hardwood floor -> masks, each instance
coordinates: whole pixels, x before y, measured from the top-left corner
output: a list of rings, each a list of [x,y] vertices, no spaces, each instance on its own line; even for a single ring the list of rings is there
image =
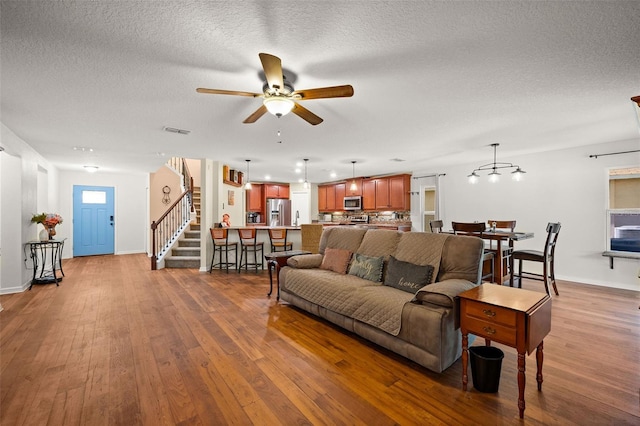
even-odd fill
[[[268,278],[267,273],[199,273],[195,270],[149,270],[149,259],[143,255],[81,257],[64,262],[66,276],[60,286],[41,285],[23,293],[0,297],[4,311],[0,313],[0,425],[54,425],[269,424],[333,424],[356,425],[468,424],[479,425],[513,424],[604,425],[640,424],[640,293],[559,282],[560,297],[553,297],[552,331],[545,341],[544,380],[542,393],[535,386],[535,356],[528,356],[525,420],[518,420],[515,350],[505,347],[499,393],[491,394],[461,390],[461,360],[439,375],[327,323],[267,296]],[[525,282],[525,288],[543,291],[541,282]]]

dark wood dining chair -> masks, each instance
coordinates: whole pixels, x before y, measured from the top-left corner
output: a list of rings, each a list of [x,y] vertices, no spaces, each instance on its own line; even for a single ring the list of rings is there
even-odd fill
[[[287,242],[287,228],[270,228],[268,231],[269,235],[271,248],[271,252],[292,250],[293,242]]]
[[[210,232],[213,244],[214,251],[211,262],[209,272],[211,272],[216,265],[220,270],[224,266],[228,274],[230,264],[237,268],[237,242],[228,243],[228,228],[210,228]],[[234,262],[229,262],[229,253],[231,250],[235,256]],[[214,263],[216,255],[216,252],[219,256],[219,263]]]
[[[497,251],[497,243],[492,240],[489,240],[489,245],[488,249],[494,252],[496,256],[501,256],[505,267],[504,269],[510,277],[511,275],[511,255],[513,251],[513,240],[509,240],[510,244],[506,247],[502,247],[502,253],[498,254]],[[494,229],[499,232],[501,231],[506,232],[515,232],[516,220],[488,220],[487,225],[490,229]]]
[[[443,221],[441,220],[431,220],[429,223],[430,229],[432,233],[438,233],[442,232],[443,225]]]
[[[518,260],[518,271],[517,275],[518,287],[521,287],[522,277],[544,282],[546,293],[550,295],[549,284],[553,286],[555,294],[559,295],[556,284],[555,275],[555,250],[558,236],[562,225],[559,223],[548,223],[546,230],[547,236],[543,251],[535,250],[517,250],[512,253],[514,261]],[[543,263],[543,273],[541,274],[523,271],[523,261]]]
[[[263,255],[264,253],[264,242],[257,242],[257,230],[252,227],[248,228],[242,228],[238,229],[240,241],[240,250],[241,248],[240,260],[238,266],[238,273],[244,265],[245,271],[250,267],[255,268],[255,272],[258,273],[258,267],[264,269]],[[253,253],[253,263],[249,259],[250,253]],[[259,258],[261,262],[257,262]],[[258,256],[258,251],[261,254]]]
[[[483,222],[475,222],[471,223],[463,222],[452,222],[452,228],[455,235],[461,235],[476,236],[482,238],[483,233],[486,231],[486,224]],[[492,282],[494,281],[494,261],[495,253],[489,250],[485,249],[483,253],[483,269],[482,280]],[[486,264],[489,272],[484,274]]]

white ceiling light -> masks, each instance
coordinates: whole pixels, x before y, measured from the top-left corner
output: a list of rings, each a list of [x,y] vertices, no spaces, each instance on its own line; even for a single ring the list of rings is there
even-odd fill
[[[92,173],[94,173],[98,171],[98,166],[85,165],[84,168],[87,172]]]
[[[488,175],[490,182],[494,183],[498,182],[501,175],[498,171],[498,169],[511,168],[516,170],[511,171],[512,179],[516,181],[520,181],[525,173],[519,166],[511,163],[499,162],[496,161],[496,150],[499,145],[497,142],[492,145],[494,152],[494,157],[493,162],[481,166],[473,170],[471,174],[467,176],[469,183],[474,184],[478,182],[480,176],[475,172],[482,171],[491,171]]]
[[[263,104],[271,114],[280,117],[288,114],[292,110],[294,106],[294,102],[292,100],[282,96],[273,96],[271,97],[265,97]]]
[[[355,167],[356,161],[354,160],[350,162],[352,162],[353,176],[353,178],[352,182],[350,186],[350,190],[353,191],[357,191],[357,185],[355,179]]]
[[[310,185],[307,178],[307,166],[309,159],[304,159],[304,186],[303,184],[304,189],[309,189]]]
[[[245,188],[247,190],[253,189],[250,181],[250,168],[249,170],[250,161],[252,160],[248,159],[244,161],[248,162],[247,163],[247,174]]]

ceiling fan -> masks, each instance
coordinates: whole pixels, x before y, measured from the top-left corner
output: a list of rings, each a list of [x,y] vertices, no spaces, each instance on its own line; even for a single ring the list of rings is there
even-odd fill
[[[259,108],[243,121],[243,123],[254,123],[267,112],[279,117],[292,112],[311,124],[316,126],[324,120],[299,104],[298,101],[317,99],[343,97],[352,97],[354,92],[351,85],[336,86],[303,90],[295,90],[291,84],[284,77],[280,58],[266,53],[260,53],[259,55],[265,75],[267,81],[263,88],[263,93],[259,93],[201,88],[196,89],[197,93],[231,95],[263,98],[263,103]]]

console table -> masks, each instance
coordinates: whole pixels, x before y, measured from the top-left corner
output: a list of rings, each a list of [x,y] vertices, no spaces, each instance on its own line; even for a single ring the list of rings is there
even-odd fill
[[[55,283],[57,287],[64,276],[62,265],[62,255],[65,239],[60,240],[29,241],[25,245],[25,249],[28,245],[33,268],[33,276],[29,290],[31,290],[33,284],[42,284]],[[62,275],[58,276],[57,271]]]
[[[518,354],[518,397],[519,417],[523,418],[525,407],[524,395],[525,387],[525,353],[529,354],[536,349],[538,391],[541,391],[543,379],[542,373],[543,357],[543,340],[551,328],[551,297],[544,293],[486,283],[459,294],[460,300],[460,326],[462,334],[462,378],[463,390],[467,390],[468,377],[467,373],[468,353],[468,332],[484,339],[487,346],[493,341],[515,348]]]

